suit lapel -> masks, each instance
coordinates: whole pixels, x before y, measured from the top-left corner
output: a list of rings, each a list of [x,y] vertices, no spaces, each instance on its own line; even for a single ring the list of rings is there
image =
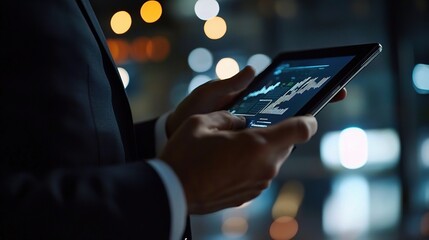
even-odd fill
[[[116,64],[115,66],[114,61],[111,55],[105,39],[104,34],[100,26],[95,14],[89,1],[90,0],[78,0],[81,2],[84,9],[86,13],[85,18],[86,16],[89,24],[90,24],[98,43],[107,54],[108,57],[113,66],[116,70]],[[119,73],[117,73],[118,75],[117,76],[119,77]]]
[[[134,129],[131,111],[129,107],[129,103],[121,80],[116,66],[108,48],[104,34],[99,24],[95,14],[88,0],[77,0],[91,29],[99,45],[106,65],[105,68],[106,74],[109,80],[112,91],[112,100],[115,114],[121,134],[127,160],[135,159],[137,155],[136,151]]]

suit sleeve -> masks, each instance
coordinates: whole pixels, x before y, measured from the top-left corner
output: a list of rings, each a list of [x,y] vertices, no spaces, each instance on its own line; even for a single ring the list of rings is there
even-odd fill
[[[156,157],[156,153],[155,128],[157,119],[153,119],[148,121],[135,124],[134,126],[136,137],[136,143],[137,147],[138,157],[144,159],[149,159],[154,158]]]
[[[0,239],[69,239],[167,239],[169,235],[170,216],[167,199],[164,187],[158,175],[147,163],[136,162],[119,166],[112,166],[92,168],[84,168],[64,170],[60,169],[37,175],[26,172],[2,173],[0,181]]]

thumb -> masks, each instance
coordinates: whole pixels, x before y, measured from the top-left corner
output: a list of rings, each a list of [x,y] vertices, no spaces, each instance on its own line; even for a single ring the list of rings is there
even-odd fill
[[[222,91],[223,93],[236,95],[245,89],[251,83],[255,76],[255,71],[251,66],[247,66],[238,73],[232,77],[228,79],[222,80],[217,81],[218,89]]]

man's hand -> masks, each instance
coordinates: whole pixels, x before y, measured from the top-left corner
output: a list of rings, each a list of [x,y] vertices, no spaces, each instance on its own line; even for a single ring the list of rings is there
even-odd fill
[[[225,111],[221,111],[203,115],[193,115],[184,122],[168,142],[160,157],[171,166],[179,178],[184,189],[190,214],[203,214],[230,207],[238,206],[258,196],[264,189],[268,187],[271,181],[277,174],[282,164],[289,155],[294,145],[308,141],[315,133],[317,129],[317,123],[314,117],[306,116],[292,118],[267,128],[254,128],[235,131],[245,126],[245,120],[232,115]]]
[[[252,81],[255,75],[255,71],[250,67],[248,66],[234,76],[229,79],[221,80],[214,80],[202,85],[197,88],[179,104],[175,111],[168,117],[166,125],[167,136],[171,136],[178,127],[189,117],[195,114],[203,114],[226,109],[236,98]]]
[[[230,106],[237,97],[252,81],[255,75],[254,71],[251,67],[247,66],[235,76],[225,80],[214,80],[202,85],[194,90],[192,93],[183,100],[172,114],[168,117],[166,125],[167,135],[170,137],[187,118],[195,114],[203,114],[221,110],[225,110],[229,106]],[[347,93],[345,89],[342,89],[330,102],[336,102],[342,100],[346,97]]]

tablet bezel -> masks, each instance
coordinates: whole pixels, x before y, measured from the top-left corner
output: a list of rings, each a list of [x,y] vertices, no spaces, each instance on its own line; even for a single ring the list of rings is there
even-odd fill
[[[249,93],[254,90],[255,85],[259,85],[266,77],[269,74],[277,67],[286,61],[313,59],[347,56],[353,56],[353,59],[348,63],[324,86],[317,92],[315,96],[302,107],[294,116],[309,114],[316,115],[337,93],[349,83],[354,76],[358,73],[382,51],[382,46],[378,43],[369,43],[367,44],[353,45],[325,48],[313,49],[300,51],[284,52],[276,56],[268,67],[258,75],[256,76],[254,80],[236,99],[230,107],[234,106],[237,102],[242,100]]]

